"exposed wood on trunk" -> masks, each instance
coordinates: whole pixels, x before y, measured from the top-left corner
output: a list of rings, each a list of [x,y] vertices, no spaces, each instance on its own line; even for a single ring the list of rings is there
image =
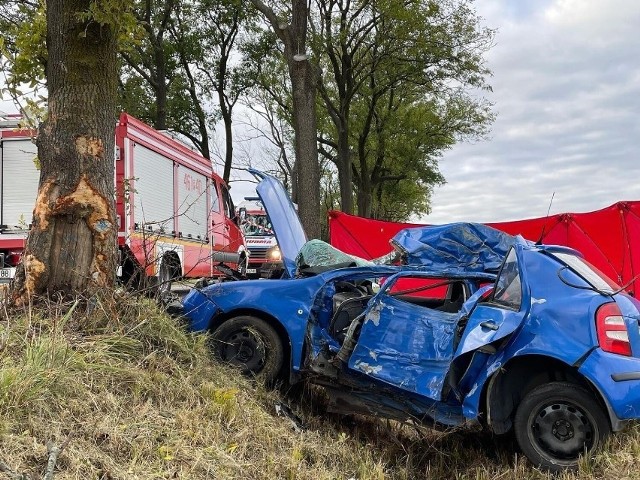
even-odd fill
[[[15,304],[24,304],[33,295],[61,293],[65,295],[85,294],[114,285],[116,258],[116,231],[114,209],[114,145],[115,105],[117,80],[115,35],[109,26],[79,19],[79,13],[90,10],[91,0],[47,0],[47,45],[48,49],[47,78],[49,94],[48,115],[46,121],[41,125],[37,141],[41,170],[40,183],[32,228],[27,241],[22,264],[18,267],[12,293]]]

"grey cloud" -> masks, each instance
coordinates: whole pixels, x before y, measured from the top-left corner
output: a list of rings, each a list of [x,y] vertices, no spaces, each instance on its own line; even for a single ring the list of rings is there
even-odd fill
[[[494,72],[492,100],[498,113],[489,141],[458,145],[444,155],[440,165],[448,183],[435,191],[432,204],[433,213],[420,220],[433,223],[461,220],[486,221],[512,220],[545,215],[553,191],[555,196],[552,212],[571,211],[581,212],[603,208],[618,200],[640,199],[640,162],[637,151],[637,140],[640,136],[640,65],[637,60],[640,56],[635,27],[640,19],[640,2],[619,2],[620,12],[609,12],[602,8],[602,2],[581,0],[534,2],[517,2],[486,0],[476,3],[479,12],[489,27],[499,27],[497,44],[488,56],[488,63]],[[567,8],[572,8],[572,19],[563,15]]]

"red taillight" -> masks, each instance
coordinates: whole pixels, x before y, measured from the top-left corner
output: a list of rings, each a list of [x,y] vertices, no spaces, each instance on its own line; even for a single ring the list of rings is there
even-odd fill
[[[601,349],[607,352],[628,356],[631,356],[631,346],[629,340],[628,331],[624,319],[620,310],[616,303],[608,303],[599,307],[596,313],[596,327],[599,344]]]

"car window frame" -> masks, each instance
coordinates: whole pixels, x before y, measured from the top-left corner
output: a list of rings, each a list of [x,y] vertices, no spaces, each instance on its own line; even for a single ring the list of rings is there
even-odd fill
[[[522,280],[522,273],[520,267],[520,260],[518,257],[515,247],[512,246],[506,254],[495,281],[493,290],[490,297],[487,299],[487,303],[497,307],[507,309],[513,311],[520,311],[523,304],[524,294]],[[500,299],[496,299],[496,295],[498,293],[498,285],[506,267],[510,257],[513,254],[514,259],[517,272],[517,278],[519,279],[520,293],[519,301],[517,305]],[[507,290],[513,281],[513,279],[509,284],[503,291]]]

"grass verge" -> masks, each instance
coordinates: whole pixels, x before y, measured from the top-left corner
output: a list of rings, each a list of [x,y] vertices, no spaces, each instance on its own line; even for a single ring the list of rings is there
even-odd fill
[[[13,470],[40,479],[47,466],[47,442],[58,445],[69,440],[57,462],[55,479],[342,479],[492,479],[553,478],[529,467],[508,437],[493,439],[480,432],[438,433],[373,419],[337,417],[320,413],[323,405],[318,396],[306,395],[301,403],[289,403],[307,427],[302,431],[293,431],[289,419],[275,415],[275,404],[286,401],[279,392],[267,391],[230,370],[210,361],[204,336],[188,334],[149,301],[120,298],[97,302],[81,314],[68,306],[51,308],[46,315],[23,313],[4,320],[0,326],[0,459]],[[578,473],[566,473],[554,478],[569,479],[606,478],[639,479],[640,429],[637,425],[621,435],[615,435],[594,461],[583,462]]]

